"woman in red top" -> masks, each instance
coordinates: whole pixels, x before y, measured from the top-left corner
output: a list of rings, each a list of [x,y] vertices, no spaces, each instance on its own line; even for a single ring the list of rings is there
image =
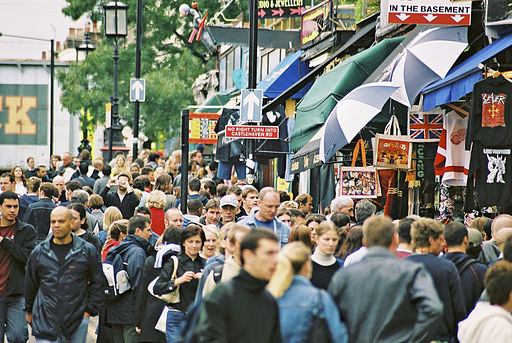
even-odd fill
[[[124,237],[126,237],[128,233],[128,220],[122,219],[116,221],[112,223],[108,231],[108,237],[106,242],[102,250],[102,262],[106,259],[108,252],[110,249],[118,245]]]
[[[167,202],[167,197],[162,191],[158,190],[154,190],[147,196],[146,201],[146,206],[150,209],[151,215],[151,230],[155,233],[160,236],[165,229],[165,225],[164,221],[165,213],[164,208]]]

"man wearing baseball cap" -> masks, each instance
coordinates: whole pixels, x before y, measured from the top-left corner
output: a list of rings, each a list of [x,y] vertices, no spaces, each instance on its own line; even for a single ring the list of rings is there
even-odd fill
[[[220,201],[221,213],[221,217],[217,224],[219,228],[230,222],[234,222],[236,214],[238,207],[238,201],[234,195],[229,194],[222,197]]]

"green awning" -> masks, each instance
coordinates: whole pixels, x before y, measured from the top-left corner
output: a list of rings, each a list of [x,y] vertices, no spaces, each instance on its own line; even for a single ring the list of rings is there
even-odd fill
[[[219,106],[223,106],[229,102],[229,100],[239,94],[239,91],[236,87],[232,88],[217,92],[217,93],[210,97],[206,99],[202,106]],[[216,113],[222,109],[220,108],[201,108],[193,112],[200,113]]]
[[[339,100],[353,89],[362,84],[367,78],[402,41],[404,37],[398,37],[385,40],[366,50],[352,56],[338,65],[328,72],[319,77],[298,105],[296,113],[295,127],[291,139],[290,150],[296,152],[305,145],[322,126]]]

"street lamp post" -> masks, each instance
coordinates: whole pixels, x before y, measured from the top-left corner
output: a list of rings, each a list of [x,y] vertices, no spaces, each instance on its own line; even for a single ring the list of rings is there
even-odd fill
[[[76,57],[77,63],[79,60],[79,52],[85,52],[85,58],[87,57],[88,53],[95,50],[95,45],[91,44],[89,32],[86,26],[83,43],[80,45],[75,47],[76,53]],[[83,138],[81,142],[81,146],[78,148],[79,152],[85,149],[91,151],[91,147],[87,138],[88,136],[88,132],[87,125],[88,127],[87,114],[87,109],[85,109],[82,124],[82,128]]]
[[[113,95],[111,98],[112,109],[111,107],[111,126],[109,129],[108,161],[112,160],[112,150],[114,142],[122,144],[122,136],[119,118],[118,105],[119,98],[118,91],[118,62],[119,58],[118,47],[118,39],[126,37],[127,33],[127,12],[128,6],[121,2],[113,1],[104,5],[104,25],[106,38],[114,38],[114,51],[113,55],[114,65],[114,80]]]

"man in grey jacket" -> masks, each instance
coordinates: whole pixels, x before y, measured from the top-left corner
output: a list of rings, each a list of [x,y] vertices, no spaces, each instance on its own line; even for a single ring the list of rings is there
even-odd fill
[[[369,343],[378,342],[382,343],[411,342],[424,342],[429,341],[429,332],[434,322],[442,316],[443,306],[437,294],[431,277],[422,265],[400,260],[392,253],[398,244],[398,238],[393,229],[392,222],[389,218],[381,216],[368,218],[363,225],[363,237],[369,249],[367,255],[359,262],[339,270],[334,276],[329,286],[329,290],[339,308],[342,320],[346,323],[349,333],[349,342],[354,343]]]

